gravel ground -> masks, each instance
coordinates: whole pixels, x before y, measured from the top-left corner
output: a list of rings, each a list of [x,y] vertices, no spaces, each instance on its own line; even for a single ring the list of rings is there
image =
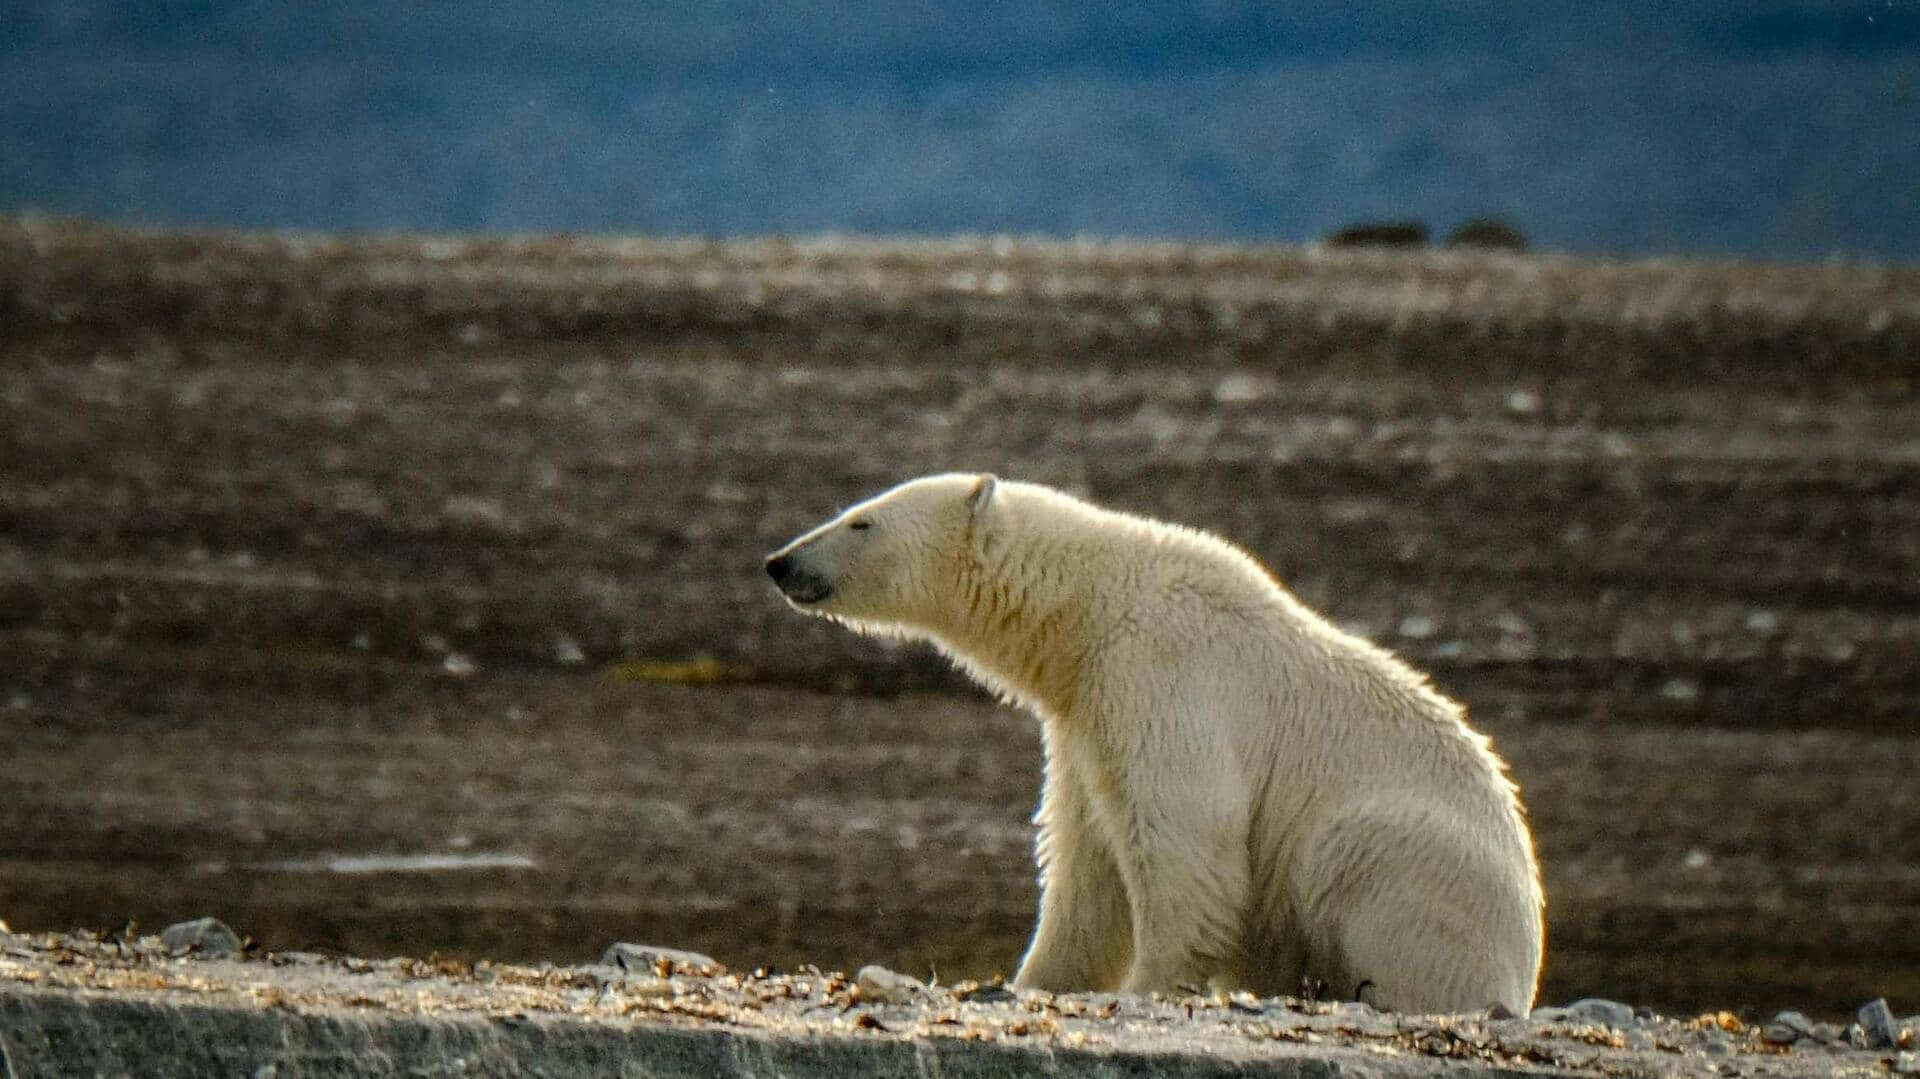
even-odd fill
[[[1039,757],[1032,724],[974,695],[928,654],[862,642],[784,611],[758,573],[758,555],[847,500],[936,467],[990,468],[1229,534],[1272,564],[1307,601],[1411,658],[1468,705],[1513,763],[1537,827],[1550,896],[1546,1000],[1621,997],[1671,1010],[1844,1016],[1874,997],[1920,1002],[1920,504],[1912,485],[1920,455],[1920,271],[1490,255],[968,242],[699,243],[148,234],[24,218],[0,223],[0,784],[0,914],[25,929],[152,924],[211,909],[279,948],[578,961],[623,936],[686,944],[743,967],[883,963],[918,974],[986,978],[1013,964],[1034,909],[1028,826]]]
[[[0,1051],[23,1068],[70,1065],[57,1047],[76,1025],[57,1001],[103,993],[160,1010],[227,1009],[256,1014],[488,1020],[505,1024],[542,1022],[548,1043],[562,1040],[567,1025],[616,1027],[634,1039],[626,1070],[646,1070],[649,1029],[717,1029],[747,1041],[807,1042],[871,1039],[920,1045],[973,1043],[983,1058],[1014,1052],[1016,1062],[1072,1071],[1078,1061],[1129,1074],[1279,1074],[1306,1059],[1366,1075],[1453,1074],[1880,1076],[1920,1075],[1920,1016],[1900,1020],[1875,1012],[1845,1027],[1787,1015],[1757,1027],[1724,1013],[1675,1018],[1605,1000],[1587,1000],[1525,1018],[1403,1016],[1378,1013],[1362,1004],[1194,995],[1054,994],[969,982],[931,987],[876,967],[857,973],[730,973],[700,956],[572,967],[401,958],[375,961],[293,953],[205,957],[153,937],[102,939],[76,935],[0,936]],[[205,1051],[213,1021],[184,1037],[150,1018],[122,1013],[117,1022],[92,1021],[88,1029],[134,1067]],[[224,1066],[313,1067],[314,1046],[251,1037],[241,1022],[228,1022]],[[468,1055],[452,1063],[469,1072],[498,1072],[501,1061]],[[545,1060],[530,1054],[514,1063],[544,1071]],[[753,1072],[738,1050],[730,1055],[737,1072]],[[382,1053],[385,1069],[414,1063]],[[264,1039],[256,1059],[237,1056]],[[1434,1072],[1421,1065],[1459,1065]]]

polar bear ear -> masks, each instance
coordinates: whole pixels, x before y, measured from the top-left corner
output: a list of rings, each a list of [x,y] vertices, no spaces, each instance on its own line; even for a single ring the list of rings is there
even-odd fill
[[[997,477],[990,473],[982,473],[968,493],[967,502],[970,513],[977,517],[983,512],[990,503],[996,491],[998,483]]]
[[[998,531],[990,526],[989,516],[998,484],[997,478],[991,474],[981,474],[970,489],[966,499],[968,510],[967,533],[970,543],[981,558],[990,560],[995,553],[992,537]]]

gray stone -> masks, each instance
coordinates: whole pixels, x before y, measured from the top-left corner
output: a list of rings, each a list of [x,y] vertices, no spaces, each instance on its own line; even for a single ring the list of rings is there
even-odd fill
[[[1782,1011],[1763,1027],[1762,1034],[1763,1042],[1774,1045],[1791,1045],[1814,1035],[1814,1024],[1801,1013],[1794,1011]]]
[[[1565,1009],[1573,1018],[1591,1023],[1624,1029],[1634,1026],[1635,1018],[1632,1007],[1623,1003],[1601,998],[1587,998],[1574,1002]]]
[[[617,942],[607,947],[599,963],[629,971],[657,972],[661,962],[667,964],[672,972],[699,974],[725,973],[726,967],[710,957],[693,951],[622,942]]]
[[[1624,1043],[1627,1048],[1640,1051],[1648,1051],[1656,1048],[1656,1043],[1652,1034],[1643,1028],[1636,1026],[1624,1032]]]
[[[1734,1051],[1731,1039],[1726,1032],[1716,1029],[1709,1029],[1703,1035],[1701,1041],[1701,1050],[1710,1057],[1724,1057],[1729,1055]]]
[[[1891,1048],[1898,1042],[1899,1030],[1885,998],[1878,998],[1861,1007],[1857,1013],[1857,1019],[1867,1042],[1865,1048]]]
[[[1920,1052],[1900,1052],[1893,1057],[1890,1064],[1890,1070],[1894,1075],[1909,1076],[1920,1076]]]
[[[919,980],[878,965],[867,965],[856,971],[855,985],[862,1000],[885,1004],[912,1004],[927,988]]]
[[[1015,1000],[1015,994],[1004,985],[996,983],[976,986],[964,989],[956,987],[955,994],[957,999],[975,1003],[1000,1003]]]
[[[1814,1024],[1811,1034],[1816,1039],[1828,1044],[1839,1044],[1847,1041],[1847,1029],[1836,1024],[1823,1022]]]
[[[205,917],[173,924],[165,928],[160,935],[161,942],[169,950],[178,953],[193,953],[215,956],[228,956],[240,953],[244,947],[242,939],[236,932],[219,920],[211,917]]]

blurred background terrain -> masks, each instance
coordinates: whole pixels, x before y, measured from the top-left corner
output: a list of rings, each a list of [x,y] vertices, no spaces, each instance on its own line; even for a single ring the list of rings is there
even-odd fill
[[[0,778],[0,916],[19,929],[158,924],[211,912],[273,947],[579,961],[616,938],[698,948],[738,966],[878,963],[953,979],[1010,970],[1031,927],[1038,732],[920,651],[863,641],[788,612],[761,577],[760,554],[854,498],[933,469],[988,468],[1221,532],[1253,550],[1313,605],[1434,673],[1511,759],[1536,824],[1550,898],[1546,1000],[1599,995],[1668,1007],[1843,1011],[1873,996],[1920,1001],[1920,397],[1920,201],[1920,29],[1914,4],[1622,3],[1579,13],[1517,5],[1192,5],[1102,13],[1035,5],[613,7],[306,5],[33,3],[0,11]],[[1360,220],[1421,219],[1440,231],[1484,212],[1509,218],[1550,251],[1741,255],[1746,261],[1283,246]]]
[[[984,700],[924,649],[885,648],[788,611],[759,572],[762,553],[842,505],[903,477],[941,468],[991,468],[1226,533],[1267,561],[1310,603],[1433,671],[1511,758],[1538,830],[1550,898],[1549,1000],[1595,993],[1677,1007],[1778,1004],[1835,1011],[1862,997],[1920,995],[1920,784],[1916,460],[1920,270],[1587,262],[1562,257],[1002,242],[680,242],[143,235],[30,219],[0,228],[0,295],[7,298],[0,493],[0,653],[8,750],[0,767],[0,908],[17,927],[146,922],[212,909],[276,947],[583,959],[616,937],[702,948],[736,965],[879,962],[958,978],[1011,969],[1035,900],[1028,825],[1040,760],[1033,722]]]

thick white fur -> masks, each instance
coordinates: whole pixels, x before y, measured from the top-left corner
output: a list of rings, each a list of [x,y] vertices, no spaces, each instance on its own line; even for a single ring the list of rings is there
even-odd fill
[[[1284,995],[1317,981],[1331,994],[1399,1011],[1462,1012],[1499,1004],[1523,1016],[1532,1005],[1543,948],[1543,901],[1530,833],[1504,765],[1453,703],[1388,652],[1336,628],[1301,604],[1249,555],[1212,535],[1099,508],[1042,486],[953,473],[913,480],[849,510],[779,552],[833,590],[822,602],[794,604],[866,631],[930,639],[981,682],[1040,718],[1047,756],[1038,845],[1042,892],[1038,925],[1015,982],[1055,990],[1166,990],[1206,984]]]

